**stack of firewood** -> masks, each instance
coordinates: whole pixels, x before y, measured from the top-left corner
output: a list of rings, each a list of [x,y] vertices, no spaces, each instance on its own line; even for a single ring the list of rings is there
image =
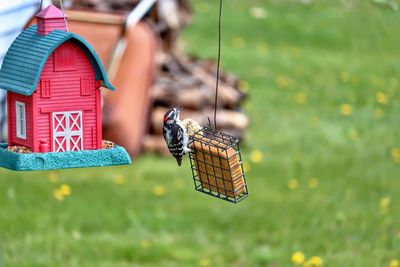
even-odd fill
[[[152,93],[153,99],[153,111],[151,115],[151,123],[149,133],[145,139],[144,146],[147,151],[168,153],[162,134],[162,123],[165,112],[172,107],[182,107],[181,118],[192,118],[198,122],[203,126],[208,126],[210,122],[213,124],[214,114],[215,92],[215,77],[216,67],[213,61],[170,55],[159,65]],[[240,82],[238,78],[231,74],[226,73],[222,71],[219,87],[217,118],[217,125],[220,130],[238,137],[243,137],[248,123],[248,118],[241,110],[241,105],[246,96],[244,92],[240,89]]]
[[[178,40],[183,27],[191,22],[191,9],[187,0],[162,0],[157,3],[145,18],[153,27],[154,31],[159,35],[161,43],[157,58],[157,67],[154,84],[152,90],[153,105],[149,120],[149,130],[143,141],[144,151],[168,153],[162,134],[163,115],[171,107],[182,107],[181,119],[189,117],[197,121],[203,126],[208,126],[211,121],[213,125],[215,96],[216,70],[215,60],[202,60],[185,56],[178,46]],[[246,97],[240,86],[240,80],[234,75],[222,71],[219,86],[217,121],[218,129],[238,137],[243,137],[248,123],[248,118],[241,110],[241,106]],[[126,12],[132,10],[137,4],[139,0],[73,0],[73,6],[80,8],[89,8],[104,12]]]

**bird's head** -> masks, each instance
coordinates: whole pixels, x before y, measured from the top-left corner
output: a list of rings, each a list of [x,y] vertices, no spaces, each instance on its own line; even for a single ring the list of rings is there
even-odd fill
[[[173,108],[169,110],[165,113],[164,118],[164,120],[163,118],[165,124],[172,124],[179,120],[180,110],[180,108]]]

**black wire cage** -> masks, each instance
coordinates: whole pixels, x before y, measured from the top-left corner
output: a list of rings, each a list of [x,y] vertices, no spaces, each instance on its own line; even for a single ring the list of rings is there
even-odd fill
[[[192,150],[189,154],[195,189],[199,191],[230,202],[237,203],[248,196],[248,192],[246,180],[239,144],[239,139],[230,135],[213,130],[212,128],[206,127],[191,136],[188,146]]]

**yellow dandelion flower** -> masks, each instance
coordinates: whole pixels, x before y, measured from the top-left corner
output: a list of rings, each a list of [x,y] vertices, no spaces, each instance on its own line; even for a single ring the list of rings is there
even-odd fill
[[[312,257],[304,263],[304,267],[321,267],[323,264],[323,262],[321,258],[317,256],[314,256]]]
[[[293,83],[293,82],[288,76],[284,75],[278,75],[276,78],[276,83],[279,88],[286,88],[290,87]]]
[[[255,150],[251,152],[250,158],[252,162],[256,163],[260,163],[262,161],[263,157],[263,153],[259,150]]]
[[[392,157],[396,159],[399,158],[400,158],[400,148],[393,148],[391,154],[392,152]]]
[[[393,162],[400,163],[400,148],[393,148],[391,151],[391,155],[393,160],[395,161]]]
[[[122,175],[118,175],[114,177],[114,183],[117,185],[121,185],[125,184],[125,177]]]
[[[61,185],[59,190],[61,191],[64,196],[67,196],[71,195],[71,187],[69,185],[65,184]]]
[[[58,189],[56,190],[54,190],[53,195],[56,200],[60,201],[64,200],[64,195],[62,191]]]
[[[244,39],[240,37],[236,37],[232,39],[233,48],[234,47],[240,49],[241,49],[245,48],[246,44]]]
[[[269,51],[269,47],[267,43],[265,42],[258,42],[256,46],[258,52],[262,54],[267,54]]]
[[[390,206],[391,200],[389,197],[384,197],[382,198],[381,198],[379,202],[379,206],[381,210],[382,213],[386,213],[388,210]]]
[[[379,119],[383,117],[384,115],[384,110],[380,108],[376,108],[375,110],[374,108],[374,118]]]
[[[243,162],[243,171],[247,173],[248,172],[250,171],[250,166],[248,162]]]
[[[303,252],[299,251],[297,251],[293,253],[291,257],[291,262],[295,265],[299,265],[303,264],[304,260],[305,260],[305,256]]]
[[[346,103],[347,104],[342,104],[340,107],[340,113],[344,116],[350,116],[352,113],[352,107],[351,105]]]
[[[162,197],[166,195],[166,191],[165,187],[161,185],[156,185],[158,186],[154,186],[153,189],[153,194],[157,196],[158,197]]]
[[[315,178],[310,178],[308,181],[308,187],[311,189],[316,189],[318,187],[319,183],[317,179]]]
[[[376,100],[379,104],[386,105],[388,104],[389,100],[388,101],[388,97],[385,93],[381,92],[378,92],[376,95]]]
[[[350,81],[350,75],[349,73],[345,71],[341,71],[340,75],[340,79],[341,81],[346,83]]]
[[[55,172],[51,172],[50,171],[49,176],[48,178],[50,182],[55,183],[57,182],[59,178],[57,173]]]
[[[211,260],[207,258],[204,258],[199,261],[199,265],[202,267],[205,267],[210,266],[211,262]]]
[[[296,190],[298,187],[298,181],[294,178],[293,178],[289,180],[288,183],[288,188],[291,190]]]
[[[294,98],[296,103],[302,105],[306,104],[308,99],[307,95],[303,92],[299,92],[295,94]]]
[[[395,259],[391,260],[391,261],[389,265],[389,267],[400,267],[400,263],[399,260]]]
[[[143,249],[147,249],[151,247],[151,242],[149,240],[143,239],[140,244]]]

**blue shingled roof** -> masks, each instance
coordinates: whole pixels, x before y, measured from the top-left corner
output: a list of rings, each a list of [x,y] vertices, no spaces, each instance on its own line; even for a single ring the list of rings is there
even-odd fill
[[[37,34],[37,27],[34,25],[24,31],[18,36],[9,49],[4,59],[0,73],[0,88],[9,91],[15,92],[24,95],[32,95],[35,90],[43,68],[48,58],[56,48],[67,40],[71,40],[81,48],[88,58],[95,70],[96,78],[102,82],[102,86],[114,91],[114,88],[109,81],[104,68],[99,58],[93,48],[81,37],[73,33],[59,30],[55,30],[47,35],[41,35]]]

